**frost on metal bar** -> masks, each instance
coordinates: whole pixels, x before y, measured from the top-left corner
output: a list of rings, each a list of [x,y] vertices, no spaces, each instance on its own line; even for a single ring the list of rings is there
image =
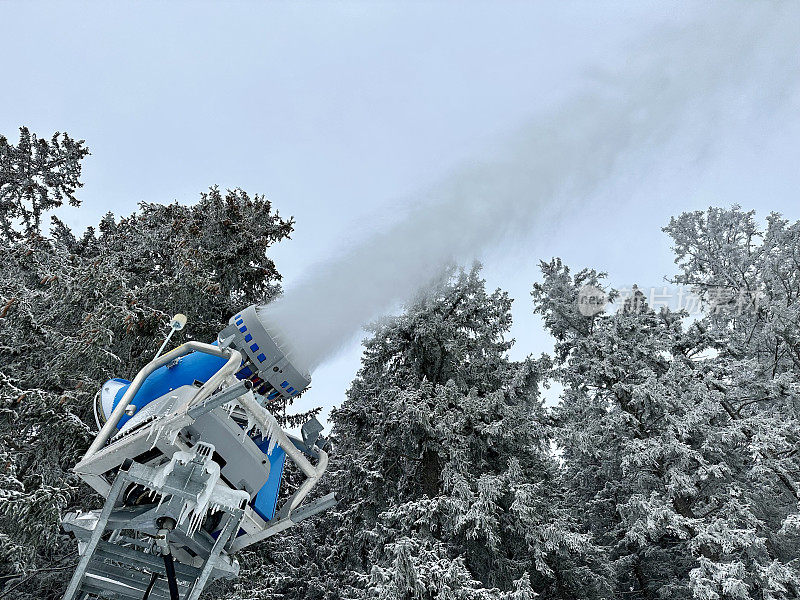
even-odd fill
[[[62,525],[77,538],[80,560],[66,591],[65,599],[95,597],[133,599],[197,600],[210,579],[237,577],[239,568],[235,553],[335,504],[333,494],[304,503],[327,467],[326,441],[315,419],[303,427],[303,440],[287,435],[266,407],[270,401],[294,397],[309,386],[311,377],[291,361],[287,340],[271,337],[267,310],[251,306],[232,318],[214,344],[190,342],[156,357],[130,381],[115,378],[105,383],[94,401],[100,432],[82,460],[75,467],[75,473],[107,499],[101,510],[66,514]],[[278,506],[283,469],[287,457],[307,479]]]

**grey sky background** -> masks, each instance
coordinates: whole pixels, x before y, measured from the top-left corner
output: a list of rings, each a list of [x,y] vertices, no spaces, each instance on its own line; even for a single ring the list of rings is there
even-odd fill
[[[392,221],[408,202],[464,164],[489,157],[531,118],[581,89],[601,84],[603,71],[622,68],[649,35],[689,22],[698,10],[740,10],[741,4],[654,3],[381,3],[57,4],[0,2],[0,131],[14,141],[20,124],[44,136],[58,130],[86,140],[93,154],[85,160],[83,207],[59,213],[78,229],[96,223],[103,213],[129,214],[139,201],[192,203],[212,183],[265,194],[282,214],[297,220],[294,239],[277,245],[272,254],[288,288],[310,267]],[[774,210],[800,219],[798,159],[800,155],[800,115],[796,95],[771,102],[697,156],[686,156],[679,145],[658,158],[659,169],[629,174],[630,180],[586,200],[573,214],[525,239],[513,239],[483,255],[488,286],[505,288],[514,299],[515,357],[548,351],[552,344],[531,312],[529,290],[538,273],[538,260],[558,256],[577,269],[586,265],[608,271],[615,285],[659,286],[674,269],[668,241],[660,228],[681,211],[738,203],[763,215]],[[302,398],[305,405],[338,405],[359,363],[357,340],[314,374],[313,388]],[[797,65],[785,71],[799,80]]]

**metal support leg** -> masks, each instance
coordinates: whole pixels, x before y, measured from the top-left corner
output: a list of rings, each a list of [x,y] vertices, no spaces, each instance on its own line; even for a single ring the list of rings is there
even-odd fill
[[[198,600],[224,547],[231,536],[237,529],[241,518],[241,514],[229,513],[225,525],[216,540],[212,548],[209,556],[200,574],[192,587],[190,592],[187,596],[186,600]]]
[[[145,593],[141,600],[149,600],[152,591],[159,577],[159,573],[155,572],[151,576],[151,578],[147,588],[146,587]]]
[[[107,500],[101,512],[97,523],[88,542],[65,593],[64,600],[73,600],[80,589],[85,573],[90,561],[105,530],[106,525],[114,507],[121,493],[124,484],[126,480],[124,472],[120,472],[113,484]]]

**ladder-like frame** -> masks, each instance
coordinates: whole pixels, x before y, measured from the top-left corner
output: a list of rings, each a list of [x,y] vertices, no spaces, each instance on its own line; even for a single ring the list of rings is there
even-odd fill
[[[145,476],[150,468],[132,462],[118,473],[105,504],[92,528],[80,526],[77,519],[65,522],[65,528],[73,532],[85,546],[78,564],[64,596],[65,600],[81,599],[86,595],[111,596],[126,600],[142,600],[147,592],[149,600],[170,600],[167,571],[162,557],[152,552],[152,546],[140,549],[135,546],[143,541],[121,536],[122,525],[129,523],[136,512],[122,503],[122,492],[131,485],[152,486],[152,480]],[[210,578],[235,576],[236,572],[220,561],[223,550],[237,531],[244,512],[242,508],[226,507],[221,529],[215,540],[202,531],[195,534],[205,536],[204,543],[193,543],[193,549],[204,562],[201,568],[174,562],[181,599],[197,600]],[[175,494],[178,489],[173,482],[169,482],[154,495]],[[183,531],[175,529],[176,541],[187,541]],[[109,540],[102,540],[107,533]]]

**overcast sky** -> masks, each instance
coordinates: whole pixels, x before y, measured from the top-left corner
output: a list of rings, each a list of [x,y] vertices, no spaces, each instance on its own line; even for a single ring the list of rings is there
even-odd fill
[[[490,158],[499,145],[532,118],[598,80],[598,73],[624,67],[652,34],[693,20],[697,4],[634,2],[616,3],[292,3],[46,4],[0,1],[0,131],[13,141],[21,124],[46,137],[57,130],[85,140],[93,153],[85,160],[83,208],[62,210],[62,218],[79,229],[95,223],[103,213],[129,214],[140,201],[192,203],[212,184],[266,194],[283,216],[293,215],[298,223],[292,240],[279,244],[272,254],[288,288],[309,267],[366,236],[377,225],[391,223],[399,208],[466,162]],[[634,173],[635,183],[587,199],[572,217],[483,254],[489,286],[506,288],[514,298],[515,357],[547,351],[551,343],[532,314],[529,294],[539,260],[559,255],[575,267],[589,266],[608,271],[616,285],[659,285],[674,269],[668,241],[659,229],[678,212],[736,203],[764,214],[774,210],[799,219],[800,120],[796,95],[765,106],[742,127],[728,132],[687,170],[680,149],[656,159],[666,167],[651,173]],[[358,342],[315,372],[313,388],[302,400],[309,405],[337,405],[358,365]],[[723,12],[739,10],[741,3],[716,4]]]

